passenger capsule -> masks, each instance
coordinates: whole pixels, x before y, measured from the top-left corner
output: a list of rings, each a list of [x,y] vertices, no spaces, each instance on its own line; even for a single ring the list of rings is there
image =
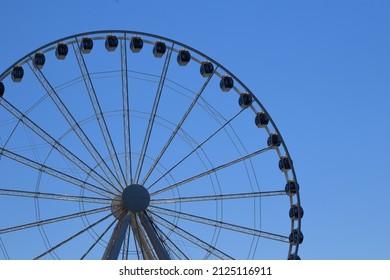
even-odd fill
[[[214,67],[212,63],[208,61],[203,61],[201,64],[200,68],[200,72],[203,77],[209,77],[213,74],[214,70]]]
[[[285,190],[286,194],[290,196],[294,195],[298,192],[299,188],[299,184],[293,180],[289,180],[286,184],[285,186]]]
[[[24,71],[22,67],[23,66],[15,66],[12,71],[11,76],[11,77],[14,82],[20,82],[22,79],[24,75]]]
[[[297,220],[303,217],[304,216],[304,212],[303,208],[297,205],[292,205],[289,211],[289,215],[292,220]]]
[[[85,37],[84,39],[83,37],[80,45],[80,51],[84,54],[89,54],[91,51],[93,47],[93,40],[90,38]]]
[[[39,68],[37,69],[42,69],[43,65],[44,67],[45,61],[45,55],[42,53],[36,53],[34,56],[33,61],[34,67]]]
[[[290,159],[286,156],[282,156],[279,161],[279,169],[283,172],[287,172],[285,171],[291,170],[292,166],[292,160]]]
[[[67,45],[63,43],[59,43],[56,48],[56,54],[55,52],[57,59],[64,60],[68,53],[68,47]]]
[[[273,148],[279,147],[281,144],[282,143],[281,138],[278,134],[274,133],[271,133],[267,140],[267,143],[268,147]]]
[[[258,112],[256,115],[255,119],[255,123],[257,127],[262,128],[268,125],[269,121],[269,119],[265,113],[263,112]]]
[[[3,83],[1,81],[0,84],[0,97],[2,97],[5,91],[5,87]]]
[[[251,94],[247,93],[242,93],[239,98],[239,104],[242,109],[244,109],[251,105],[253,101],[253,98]]]
[[[289,238],[289,240],[290,244],[297,245],[302,243],[304,239],[302,232],[297,229],[295,229],[290,233]]]
[[[116,36],[112,35],[107,35],[106,38],[105,42],[105,46],[107,50],[107,51],[111,52],[115,51],[118,45],[118,38]]]
[[[142,38],[137,36],[133,36],[131,39],[130,46],[131,51],[134,53],[139,53],[143,47],[143,40]]]
[[[180,66],[184,66],[188,64],[191,58],[191,55],[189,51],[185,50],[180,50],[177,57],[177,61]]]
[[[302,259],[298,256],[300,255],[293,254],[291,254],[289,255],[287,260],[300,260]]]
[[[165,54],[166,50],[166,44],[164,42],[158,41],[156,42],[155,43],[153,49],[153,53],[156,58],[160,58]]]
[[[232,77],[226,75],[222,77],[220,81],[220,88],[223,90],[221,91],[227,92],[231,89],[232,89],[234,85],[234,81]]]

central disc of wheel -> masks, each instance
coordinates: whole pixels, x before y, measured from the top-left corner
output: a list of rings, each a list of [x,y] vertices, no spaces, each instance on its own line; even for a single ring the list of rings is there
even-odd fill
[[[122,199],[124,207],[130,211],[135,213],[139,213],[143,211],[149,206],[150,200],[150,195],[147,189],[141,185],[137,184],[132,184],[125,188],[125,189],[122,194]]]

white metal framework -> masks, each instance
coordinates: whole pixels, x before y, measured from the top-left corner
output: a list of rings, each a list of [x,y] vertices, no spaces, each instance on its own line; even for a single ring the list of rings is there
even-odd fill
[[[299,196],[299,187],[291,158],[283,139],[274,122],[257,97],[233,74],[216,61],[191,47],[170,39],[147,33],[119,30],[111,30],[77,34],[52,42],[30,53],[0,74],[0,259],[273,259],[278,258],[299,259],[298,248],[303,239],[301,228],[302,209]]]

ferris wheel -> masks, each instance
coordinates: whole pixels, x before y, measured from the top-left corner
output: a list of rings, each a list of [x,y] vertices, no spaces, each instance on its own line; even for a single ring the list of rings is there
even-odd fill
[[[301,225],[303,210],[300,202],[299,187],[292,161],[284,141],[274,122],[258,98],[232,73],[213,59],[191,47],[168,38],[147,33],[121,30],[110,30],[77,34],[51,42],[24,56],[0,75],[0,259],[285,259],[299,259],[298,249],[303,240]]]

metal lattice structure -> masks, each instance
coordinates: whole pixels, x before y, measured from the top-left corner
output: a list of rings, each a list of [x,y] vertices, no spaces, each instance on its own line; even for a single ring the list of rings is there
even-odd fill
[[[293,164],[284,141],[274,122],[258,98],[232,73],[216,61],[191,47],[170,39],[147,33],[119,30],[110,30],[77,34],[52,42],[33,51],[5,70],[0,76],[0,165],[2,177],[0,184],[0,257],[15,259],[242,259],[278,258],[299,259],[298,248],[303,239],[301,228],[302,209],[299,196],[299,187]]]

